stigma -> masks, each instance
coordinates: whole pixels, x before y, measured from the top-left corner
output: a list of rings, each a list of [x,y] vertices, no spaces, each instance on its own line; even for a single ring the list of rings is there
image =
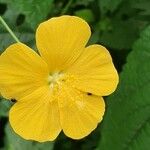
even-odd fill
[[[51,88],[53,88],[53,87],[58,85],[61,84],[61,81],[64,75],[63,74],[63,73],[57,71],[57,72],[50,73],[48,77],[48,83]]]

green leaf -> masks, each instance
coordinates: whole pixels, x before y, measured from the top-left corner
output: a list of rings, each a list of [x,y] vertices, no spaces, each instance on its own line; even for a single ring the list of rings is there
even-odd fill
[[[130,49],[133,44],[133,42],[137,39],[138,33],[138,29],[136,23],[132,21],[123,21],[119,20],[115,19],[117,20],[111,20],[109,25],[104,19],[105,22],[101,21],[99,27],[102,31],[102,29],[104,30],[101,34],[99,38],[99,40],[102,44],[117,50],[123,49]]]
[[[8,123],[5,130],[6,134],[5,141],[6,149],[9,150],[53,150],[53,144],[54,146],[53,142],[37,143],[39,142],[25,140],[20,137],[15,133],[14,132]]]
[[[25,21],[21,26],[17,26],[16,23],[17,17],[18,19],[19,12],[14,9],[9,2],[10,1],[5,1],[5,2],[7,5],[7,9],[3,15],[4,16],[2,16],[8,25],[13,31],[20,41],[31,46],[33,46],[34,36],[33,32],[29,28],[26,23]],[[15,41],[14,40],[2,24],[0,23],[0,53],[2,53],[10,44],[15,43],[17,42]],[[4,0],[0,0],[1,3],[1,1],[3,2]]]
[[[41,0],[31,0],[33,1],[25,0],[12,0],[10,1],[12,6],[12,7],[16,8],[17,12],[18,12],[25,15],[26,17],[26,21],[30,24],[31,28],[35,29],[39,23],[46,19],[47,19],[48,14],[50,13],[53,1],[54,0],[44,0],[44,2]]]
[[[76,0],[74,3],[74,5],[82,5],[87,6],[92,2],[95,0]]]
[[[77,11],[76,10],[75,15],[82,18],[88,22],[93,22],[94,20],[94,16],[92,11],[90,10],[92,9],[82,9]]]
[[[150,6],[149,8],[150,4],[150,1],[148,0],[138,0],[134,1],[131,1],[131,5],[132,7],[137,9],[140,10],[142,11],[138,14],[143,15],[150,15]]]
[[[112,149],[117,150],[149,150],[150,144],[150,70],[149,72],[150,66],[150,26],[141,34],[141,38],[136,42],[133,47],[133,51],[128,56],[126,65],[124,67],[123,71],[120,76],[120,83],[117,91],[112,96],[108,97],[107,102],[107,111],[103,123],[101,133],[102,136],[99,145],[97,149],[108,150]]]
[[[0,117],[4,117],[8,116],[8,113],[11,105],[10,101],[6,100],[2,98],[0,98]]]
[[[99,5],[101,9],[102,14],[103,13],[106,13],[108,11],[114,12],[121,3],[123,0],[99,0]]]
[[[1,53],[10,45],[14,43],[16,43],[9,33],[6,32],[8,31],[0,30],[0,42],[1,40],[0,47],[0,53]],[[16,32],[14,32],[15,34],[21,42],[25,43],[29,45],[32,45],[34,40],[34,36],[33,33],[25,32],[20,33]]]

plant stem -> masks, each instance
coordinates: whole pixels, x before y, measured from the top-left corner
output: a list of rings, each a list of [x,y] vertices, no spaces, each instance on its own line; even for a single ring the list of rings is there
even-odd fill
[[[68,10],[73,1],[74,0],[68,0],[68,2],[64,8],[61,13],[61,15],[65,14]]]
[[[13,32],[9,27],[2,17],[0,15],[0,21],[4,26],[6,29],[10,34],[16,42],[21,42],[19,40]]]

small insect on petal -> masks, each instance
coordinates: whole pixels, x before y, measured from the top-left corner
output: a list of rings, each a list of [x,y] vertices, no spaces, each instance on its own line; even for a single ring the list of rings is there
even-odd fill
[[[11,102],[15,102],[14,103],[18,101],[15,99],[11,99]]]
[[[88,91],[87,95],[91,96],[92,94],[93,93],[89,93]]]

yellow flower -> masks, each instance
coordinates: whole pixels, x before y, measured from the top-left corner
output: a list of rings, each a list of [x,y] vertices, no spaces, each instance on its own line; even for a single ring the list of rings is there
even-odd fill
[[[5,98],[12,99],[12,98],[18,100],[12,107],[9,114],[10,123],[15,132],[24,138],[35,140],[41,142],[54,140],[62,130],[69,137],[76,139],[80,139],[91,133],[102,119],[105,111],[105,104],[102,97],[110,94],[115,90],[118,83],[118,75],[108,51],[102,45],[93,45],[85,47],[91,34],[89,25],[83,19],[73,16],[62,16],[53,18],[40,24],[36,32],[36,42],[40,55],[40,56],[27,46],[22,43],[16,43],[7,48],[5,52],[0,57],[0,92]]]

